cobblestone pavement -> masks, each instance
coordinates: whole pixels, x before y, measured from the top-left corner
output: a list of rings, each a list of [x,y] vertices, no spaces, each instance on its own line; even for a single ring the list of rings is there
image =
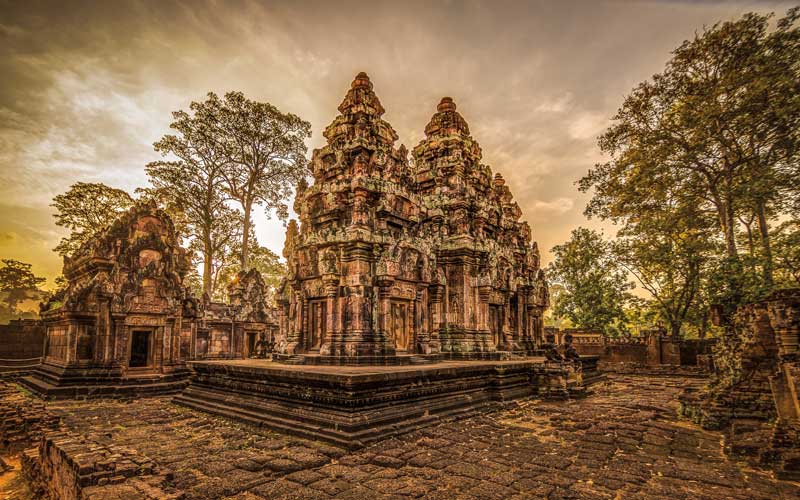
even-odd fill
[[[94,442],[111,443],[153,460],[153,474],[131,478],[121,483],[86,488],[83,493],[90,500],[163,498],[256,500],[266,498],[329,499],[415,498],[436,499],[610,498],[615,499],[800,499],[800,487],[726,459],[721,452],[721,434],[704,431],[676,418],[676,395],[686,386],[700,383],[691,379],[615,376],[594,387],[594,393],[583,399],[564,402],[523,401],[517,408],[461,421],[447,423],[351,453],[326,445],[248,427],[173,405],[167,398],[144,399],[126,403],[117,401],[48,403],[49,409],[62,416],[65,427],[89,437]]]

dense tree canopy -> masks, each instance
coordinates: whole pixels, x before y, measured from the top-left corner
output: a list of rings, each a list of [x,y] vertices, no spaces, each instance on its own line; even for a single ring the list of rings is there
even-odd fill
[[[674,329],[707,299],[719,303],[729,312],[742,302],[758,298],[775,286],[775,266],[787,264],[786,245],[782,242],[780,259],[776,258],[772,240],[774,223],[798,198],[800,177],[800,34],[798,9],[792,9],[770,29],[770,16],[747,14],[738,20],[714,25],[677,47],[663,72],[633,89],[598,143],[610,160],[593,168],[579,183],[582,190],[594,192],[586,212],[622,225],[617,252],[621,260],[655,298],[662,315]],[[782,277],[788,274],[782,268],[777,273]]]
[[[68,191],[55,197],[51,206],[56,209],[55,217],[57,225],[69,229],[72,233],[67,237],[63,238],[54,250],[63,256],[71,255],[84,243],[89,240],[92,236],[115,220],[121,213],[129,209],[134,203],[133,198],[125,191],[107,186],[101,183],[89,183],[79,182],[72,185]]]
[[[573,325],[584,328],[598,329],[611,334],[625,333],[625,307],[632,297],[628,291],[633,285],[628,281],[627,274],[614,257],[610,244],[604,240],[600,233],[584,228],[579,228],[572,231],[570,240],[553,248],[554,260],[548,268],[547,274],[551,281],[562,286],[563,290],[554,301],[554,316],[568,318]]]
[[[220,267],[218,261],[225,257],[222,253],[232,238],[240,236],[241,216],[226,205],[227,197],[222,174],[226,161],[224,139],[217,134],[215,110],[204,103],[192,102],[190,106],[191,114],[184,111],[174,112],[170,127],[177,133],[164,135],[153,147],[167,159],[149,163],[145,169],[155,192],[175,212],[180,212],[185,224],[186,236],[191,239],[191,248],[200,256],[203,268],[202,279],[202,293],[214,294],[214,269]]]
[[[214,154],[220,156],[216,161],[220,166],[227,196],[240,204],[243,211],[243,228],[241,232],[240,263],[242,268],[249,269],[250,242],[252,213],[254,206],[261,205],[269,215],[274,209],[278,217],[285,220],[288,215],[287,201],[294,187],[307,173],[306,145],[304,141],[311,136],[311,127],[309,123],[290,113],[283,113],[271,104],[251,101],[240,92],[228,92],[222,100],[215,93],[209,93],[205,102],[192,104],[196,118],[202,122],[199,126],[208,134],[215,147]]]

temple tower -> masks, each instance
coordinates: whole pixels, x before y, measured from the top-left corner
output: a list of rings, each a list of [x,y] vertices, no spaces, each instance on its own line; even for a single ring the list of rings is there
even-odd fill
[[[440,273],[445,276],[445,289],[434,294],[437,298],[434,329],[439,333],[442,351],[455,354],[475,352],[510,351],[531,351],[543,334],[542,312],[547,305],[546,286],[540,267],[538,248],[531,241],[531,230],[526,222],[520,221],[521,211],[500,174],[492,175],[490,168],[481,163],[482,153],[480,147],[470,134],[468,125],[450,97],[443,97],[425,130],[426,138],[413,149],[415,168],[415,190],[422,198],[425,217],[421,222],[420,232],[433,238]]]
[[[425,303],[427,297],[424,282],[430,268],[426,261],[428,253],[413,235],[420,208],[418,197],[409,189],[412,182],[405,146],[394,147],[398,135],[382,117],[384,109],[373,91],[373,84],[365,73],[359,72],[338,109],[340,113],[323,132],[328,144],[313,152],[311,167],[314,183],[311,187],[299,186],[295,205],[301,224],[299,230],[291,227],[287,233],[287,257],[291,272],[284,291],[287,333],[284,351],[291,354],[304,353],[338,357],[367,357],[428,350]]]
[[[520,221],[521,211],[502,178],[481,162],[481,150],[452,99],[443,97],[425,130],[426,138],[413,150],[414,167],[409,165],[405,146],[394,147],[398,135],[382,117],[384,110],[366,73],[358,73],[339,108],[339,114],[323,133],[328,144],[314,151],[311,163],[314,185],[299,185],[295,205],[301,224],[289,223],[284,253],[290,273],[280,291],[282,340],[278,344],[279,353],[334,362],[361,362],[403,354],[430,355],[442,353],[447,357],[498,357],[504,352],[531,352],[543,333],[542,312],[547,305],[546,285],[528,223]]]

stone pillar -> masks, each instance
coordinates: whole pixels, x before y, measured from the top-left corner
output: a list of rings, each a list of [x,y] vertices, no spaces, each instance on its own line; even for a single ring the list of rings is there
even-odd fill
[[[488,282],[482,282],[477,288],[477,299],[476,303],[477,311],[477,327],[484,339],[484,350],[490,352],[495,351],[496,347],[491,339],[491,334],[488,317],[489,317],[489,302],[491,287]]]
[[[326,299],[326,316],[325,320],[326,328],[325,338],[321,340],[320,355],[331,355],[335,350],[331,348],[337,337],[337,322],[338,316],[336,307],[337,305],[337,300],[339,277],[334,274],[326,274],[323,278],[324,288]]]
[[[435,283],[430,285],[428,290],[429,296],[429,303],[431,318],[431,329],[430,333],[431,339],[431,343],[437,345],[437,350],[441,352],[447,350],[439,338],[440,326],[442,319],[442,304],[444,293],[444,286],[440,284]]]
[[[390,308],[391,304],[390,302],[391,290],[394,280],[391,276],[385,275],[379,275],[376,280],[378,288],[378,302],[376,305],[378,313],[377,323],[375,326],[376,333],[381,336],[385,344],[395,349],[395,340],[391,335],[389,328],[389,320],[391,312]]]
[[[296,354],[301,347],[300,343],[302,338],[301,334],[303,326],[303,319],[304,317],[302,293],[298,287],[292,291],[292,295],[289,302],[289,318],[287,319],[286,354]]]
[[[104,364],[112,363],[114,355],[111,334],[110,297],[98,296],[98,307],[97,320],[95,326],[95,346],[93,356],[95,363]]]

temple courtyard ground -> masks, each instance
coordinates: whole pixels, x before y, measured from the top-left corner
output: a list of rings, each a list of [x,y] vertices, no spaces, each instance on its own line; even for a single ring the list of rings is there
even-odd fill
[[[57,441],[78,469],[105,470],[116,459],[115,474],[81,490],[85,499],[218,499],[255,500],[265,498],[329,499],[415,498],[436,499],[608,498],[617,499],[800,499],[800,484],[776,480],[770,474],[724,457],[722,433],[704,431],[676,417],[677,396],[683,388],[704,384],[702,379],[613,375],[594,386],[588,397],[569,401],[523,400],[514,408],[432,427],[353,452],[244,425],[174,405],[168,397],[121,401],[58,401],[42,405],[6,382],[0,393],[0,410],[19,414],[44,412],[60,418]],[[14,469],[0,476],[0,499],[36,499],[20,476],[20,453],[0,455]]]

